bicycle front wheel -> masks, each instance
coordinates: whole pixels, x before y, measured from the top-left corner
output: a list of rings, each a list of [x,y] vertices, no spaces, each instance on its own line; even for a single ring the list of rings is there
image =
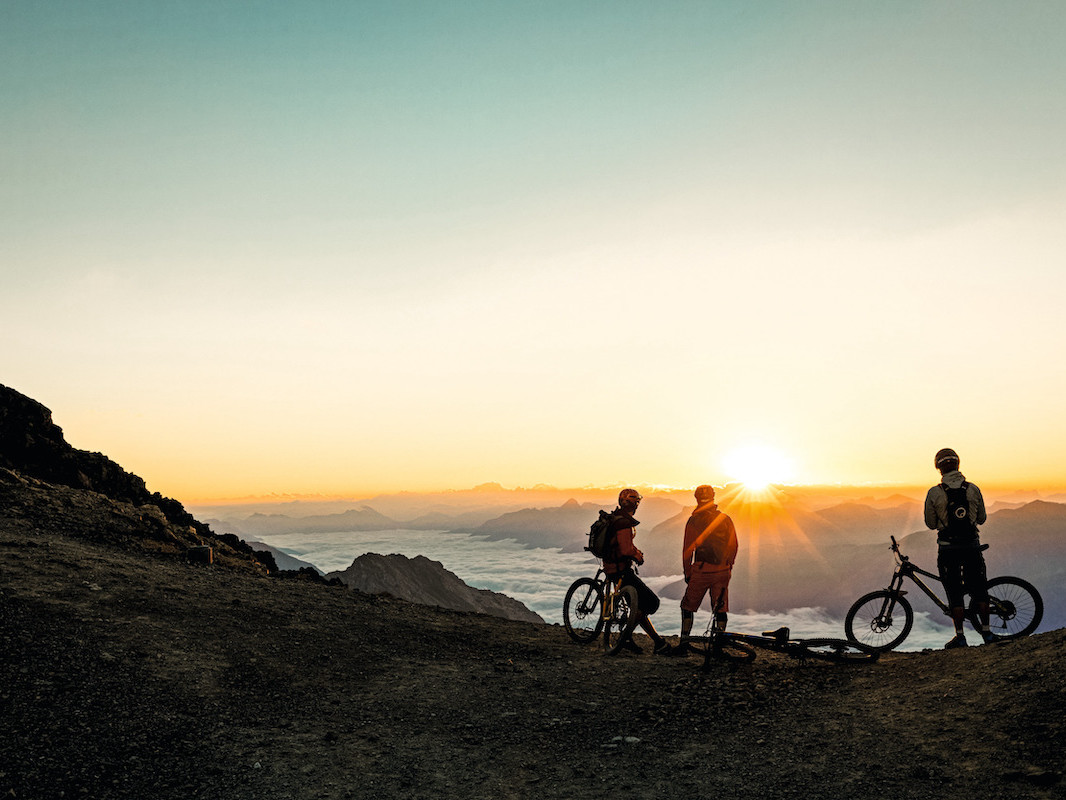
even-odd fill
[[[632,586],[625,586],[619,590],[613,600],[613,612],[605,622],[604,633],[605,655],[614,655],[631,636],[637,623],[638,613],[638,596],[636,588]]]
[[[849,641],[883,652],[891,650],[903,642],[912,628],[914,616],[910,603],[903,596],[888,590],[879,590],[860,597],[849,610],[845,619],[845,633]]]
[[[1039,593],[1029,582],[1014,577],[1004,576],[989,580],[987,584],[989,596],[990,624],[991,632],[999,639],[1011,639],[1023,637],[1032,633],[1039,626],[1043,613],[1043,602]],[[976,613],[971,610],[970,619],[976,625]]]
[[[586,644],[595,640],[601,632],[604,624],[602,612],[603,592],[600,583],[592,578],[585,577],[577,580],[569,588],[564,600],[563,619],[565,628],[572,639],[579,643]]]
[[[752,661],[756,658],[756,651],[754,647],[744,642],[733,639],[726,635],[716,636],[706,646],[703,668],[704,672],[710,671],[712,661],[721,661],[731,663],[735,666],[740,663]]]
[[[802,641],[800,656],[820,659],[837,663],[850,664],[872,663],[878,659],[880,651],[870,646],[833,638],[815,638]]]

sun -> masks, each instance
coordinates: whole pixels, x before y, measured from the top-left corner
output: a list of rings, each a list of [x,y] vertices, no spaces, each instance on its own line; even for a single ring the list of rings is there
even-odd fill
[[[745,488],[754,491],[765,490],[770,484],[784,482],[792,478],[793,462],[778,449],[764,444],[746,444],[733,449],[723,458],[722,463],[728,478],[741,482]]]

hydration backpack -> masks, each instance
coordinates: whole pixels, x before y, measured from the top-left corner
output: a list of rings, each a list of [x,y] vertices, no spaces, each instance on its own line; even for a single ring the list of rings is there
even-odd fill
[[[944,539],[952,543],[963,543],[971,541],[977,537],[978,531],[976,526],[971,520],[969,514],[969,504],[967,496],[968,483],[964,481],[959,488],[950,488],[945,484],[940,484],[945,492],[947,500],[947,526],[942,535]]]
[[[612,515],[600,509],[598,518],[591,525],[589,534],[587,550],[599,558],[606,558],[613,549],[613,534],[611,522]]]
[[[721,512],[715,511],[701,537],[695,549],[695,557],[696,561],[714,564],[720,564],[724,562],[729,542],[729,526],[725,524]]]

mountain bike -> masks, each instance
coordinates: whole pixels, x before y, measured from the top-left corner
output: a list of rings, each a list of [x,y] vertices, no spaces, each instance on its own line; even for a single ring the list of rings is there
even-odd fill
[[[914,612],[902,586],[905,578],[912,581],[949,617],[951,609],[921,577],[942,583],[939,575],[920,568],[901,552],[896,539],[891,536],[891,548],[897,564],[888,588],[864,594],[852,605],[845,619],[845,631],[849,641],[866,645],[880,651],[887,651],[901,645],[913,626]],[[1043,603],[1039,592],[1027,581],[1012,576],[1003,576],[987,580],[991,630],[996,639],[1011,639],[1026,636],[1034,631],[1042,619]],[[975,604],[971,603],[966,615],[975,629],[980,629]],[[987,543],[981,549],[988,549]]]
[[[638,597],[636,589],[631,586],[620,587],[620,579],[608,579],[601,566],[594,578],[584,577],[577,580],[569,587],[564,600],[563,618],[565,628],[572,639],[579,643],[586,644],[594,642],[603,631],[605,655],[614,655],[632,634],[638,619]]]
[[[807,639],[792,638],[789,627],[783,627],[757,635],[720,630],[714,626],[715,615],[712,615],[704,635],[690,638],[694,650],[704,654],[703,671],[709,671],[712,661],[746,662],[756,659],[756,647],[783,653],[801,660],[814,659],[849,665],[871,663],[877,660],[879,653],[876,649],[863,644],[835,638],[816,637]]]

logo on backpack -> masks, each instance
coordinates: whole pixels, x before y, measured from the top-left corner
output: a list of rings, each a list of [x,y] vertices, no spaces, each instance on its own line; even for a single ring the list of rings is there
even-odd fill
[[[967,496],[968,483],[964,481],[960,487],[950,488],[945,484],[941,484],[945,492],[947,500],[947,526],[943,533],[943,538],[952,543],[964,543],[976,539],[978,532],[976,525],[972,522],[969,516],[969,504]]]
[[[598,519],[592,523],[589,534],[587,550],[599,558],[605,558],[613,548],[613,535],[611,523],[611,514],[600,509]]]

